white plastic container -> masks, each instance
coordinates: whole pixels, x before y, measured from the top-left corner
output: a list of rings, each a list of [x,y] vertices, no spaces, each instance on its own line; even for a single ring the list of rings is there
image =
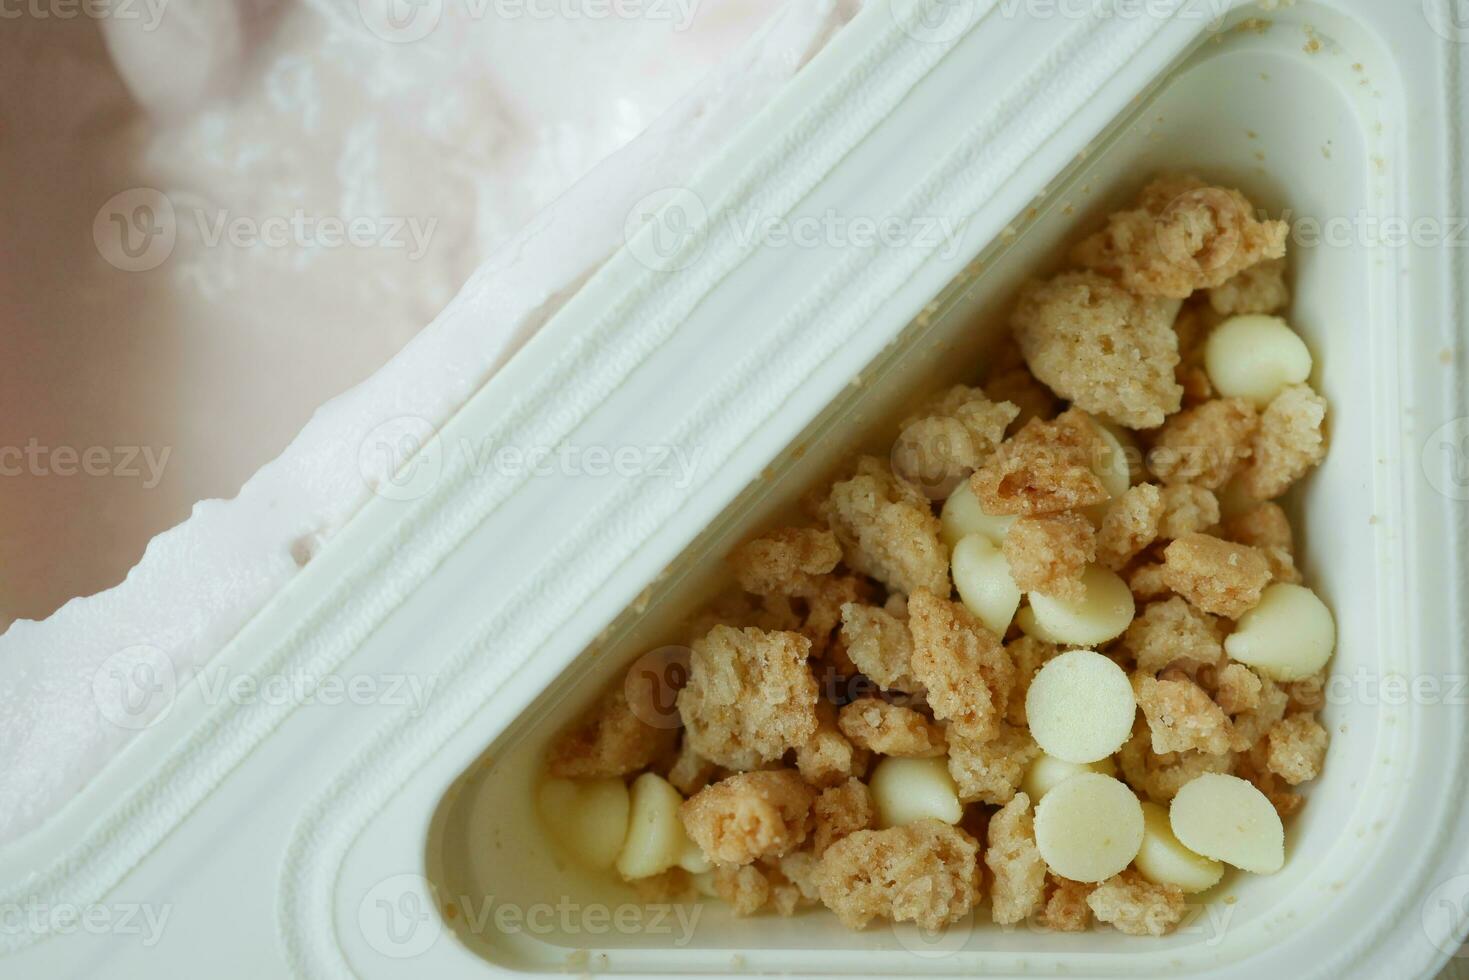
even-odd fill
[[[472,977],[548,973],[640,975],[1408,976],[1428,973],[1454,951],[1469,893],[1465,713],[1452,686],[1466,668],[1462,619],[1465,485],[1452,479],[1465,427],[1462,317],[1469,250],[1450,247],[1464,199],[1462,73],[1466,50],[1436,7],[1353,0],[1231,9],[1216,22],[1197,4],[937,4],[914,0],[869,7],[701,180],[649,204],[653,218],[545,330],[426,449],[410,480],[370,507],[242,637],[235,654],[248,671],[302,664],[381,671],[408,661],[436,682],[422,709],[332,716],[332,724],[243,712],[223,723],[185,705],[139,743],[185,748],[183,776],[153,794],[166,803],[140,816],[116,781],[89,797],[113,843],[125,856],[68,875],[66,822],[44,839],[47,895],[104,888],[172,838],[218,827],[251,788],[290,800],[291,845],[261,874],[244,825],[240,881],[270,880],[284,962],[301,975]],[[1228,876],[1193,921],[1165,940],[1140,940],[1105,930],[1066,936],[976,922],[935,937],[879,924],[852,934],[825,913],[735,919],[718,901],[699,906],[693,922],[649,911],[629,888],[563,866],[541,834],[532,792],[547,739],[640,654],[676,637],[673,624],[719,584],[730,545],[786,509],[857,441],[881,442],[884,424],[936,386],[977,376],[1019,281],[1054,265],[1061,246],[1161,170],[1203,172],[1291,219],[1292,321],[1316,355],[1313,383],[1331,401],[1331,454],[1290,500],[1304,572],[1338,617],[1329,760],[1288,832],[1286,869],[1271,877]],[[464,447],[674,447],[683,453],[627,475],[477,471]],[[313,747],[344,752],[325,785],[281,763]],[[850,219],[902,216],[908,236],[867,248]],[[1428,219],[1420,245],[1389,245],[1371,215]],[[791,242],[752,239],[748,219],[775,219]],[[1421,686],[1401,696],[1398,675]]]

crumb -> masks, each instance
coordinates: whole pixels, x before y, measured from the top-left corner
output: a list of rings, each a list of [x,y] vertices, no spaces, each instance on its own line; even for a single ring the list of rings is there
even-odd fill
[[[691,748],[711,761],[731,769],[753,769],[804,743],[816,730],[815,704],[819,693],[806,661],[811,642],[799,634],[719,626],[693,645],[688,685],[680,692],[677,702]]]
[[[1289,301],[1289,291],[1285,281],[1285,262],[1284,257],[1261,262],[1242,271],[1221,285],[1208,290],[1209,305],[1217,313],[1224,316],[1247,314],[1271,314],[1285,308]]]
[[[1183,405],[1188,408],[1213,398],[1214,391],[1204,363],[1205,342],[1209,333],[1222,319],[1207,303],[1186,302],[1172,325],[1177,336],[1180,360],[1175,372],[1175,378],[1183,389]]]
[[[1159,756],[1151,751],[1151,733],[1145,721],[1139,721],[1131,738],[1120,749],[1117,758],[1121,777],[1131,788],[1151,801],[1166,806],[1182,786],[1205,773],[1229,773],[1235,764],[1236,758],[1233,752],[1218,753],[1184,752]]]
[[[1196,177],[1164,177],[1155,180],[1143,189],[1136,209],[1111,214],[1104,229],[1079,243],[1072,251],[1072,259],[1079,265],[1116,278],[1124,287],[1141,296],[1186,299],[1194,290],[1218,288],[1247,268],[1285,255],[1288,226],[1283,220],[1257,221],[1254,206],[1237,190],[1207,185]]]
[[[1248,752],[1265,740],[1270,729],[1283,718],[1289,703],[1289,697],[1283,689],[1269,679],[1257,674],[1260,684],[1259,698],[1256,707],[1235,714],[1232,719],[1231,749],[1236,752]]]
[[[1278,496],[1325,457],[1326,449],[1323,427],[1327,409],[1326,400],[1302,383],[1287,387],[1269,404],[1261,416],[1259,426],[1252,443],[1252,458],[1240,473],[1242,490],[1255,500],[1269,500]]]
[[[1087,899],[1096,886],[1069,880],[1055,875],[1049,875],[1049,894],[1038,918],[1038,924],[1049,930],[1063,932],[1084,932],[1090,927],[1091,912]]]
[[[715,775],[717,767],[713,762],[705,758],[695,751],[685,738],[680,746],[679,753],[667,774],[668,781],[686,797],[691,796],[706,787]]]
[[[842,546],[847,564],[854,571],[872,576],[892,589],[908,594],[923,587],[942,594],[948,591],[948,552],[940,539],[940,524],[927,499],[910,486],[893,476],[886,463],[871,457],[863,457],[853,478],[834,484],[822,511]]]
[[[678,737],[678,727],[661,727],[649,724],[639,717],[628,700],[624,685],[619,684],[606,694],[570,728],[559,736],[550,750],[547,767],[552,776],[560,778],[601,778],[621,776],[643,769],[663,754],[672,750]]]
[[[1174,664],[1202,665],[1217,664],[1224,656],[1221,638],[1222,631],[1215,617],[1199,611],[1177,595],[1168,599],[1148,603],[1128,627],[1123,637],[1123,646],[1135,656],[1139,670],[1154,675]]]
[[[779,859],[778,867],[784,878],[797,888],[805,902],[819,902],[818,878],[819,864],[818,856],[811,851],[802,850],[790,853]]]
[[[1259,424],[1254,408],[1241,398],[1212,399],[1184,410],[1168,419],[1161,428],[1147,457],[1148,470],[1164,484],[1190,483],[1211,490],[1217,490],[1224,486],[1251,454],[1251,441]]]
[[[1214,700],[1229,716],[1257,710],[1261,704],[1262,681],[1260,677],[1243,664],[1229,663],[1218,672]]]
[[[1078,601],[1086,597],[1081,575],[1096,556],[1096,533],[1090,521],[1073,511],[1059,514],[1020,518],[1012,524],[1003,541],[1003,551],[1016,585],[1023,592],[1037,592],[1063,600]]]
[[[1187,910],[1183,892],[1175,885],[1154,885],[1137,872],[1129,869],[1099,885],[1087,898],[1087,904],[1100,922],[1108,923],[1124,934],[1162,936],[1172,931],[1183,918]]]
[[[1001,925],[1020,922],[1036,911],[1043,901],[1046,878],[1046,866],[1035,843],[1031,802],[1027,794],[1019,792],[990,819],[984,862],[992,874],[990,887],[993,920]]]
[[[1155,600],[1171,595],[1172,591],[1167,585],[1164,573],[1164,566],[1159,562],[1145,561],[1134,567],[1127,579],[1129,587],[1136,599],[1143,601]]]
[[[943,755],[947,746],[942,729],[916,710],[889,703],[877,697],[863,697],[841,708],[838,723],[843,734],[855,745],[881,755],[899,757],[933,757]]]
[[[912,664],[915,677],[924,685],[934,716],[949,723],[950,732],[981,740],[998,736],[1000,719],[1006,712],[1015,670],[998,639],[963,606],[921,591],[910,596],[910,627],[914,645]]]
[[[978,844],[964,832],[932,818],[887,830],[861,830],[833,844],[822,856],[820,874],[820,898],[848,928],[861,929],[874,917],[915,922],[922,930],[935,931],[968,915],[978,898]]]
[[[984,386],[983,390],[987,397],[996,402],[1008,402],[1018,407],[1019,413],[1009,426],[1009,431],[1014,431],[1032,419],[1048,420],[1056,414],[1057,400],[1048,388],[1037,380],[1022,363],[1019,367],[994,375]]]
[[[1260,550],[1199,533],[1190,533],[1177,538],[1164,551],[1164,580],[1168,586],[1203,611],[1236,619],[1255,605],[1271,577],[1268,562]]]
[[[835,536],[828,530],[809,528],[781,528],[762,535],[740,546],[730,555],[730,563],[742,589],[758,595],[803,596],[814,590],[816,577],[832,572],[841,559],[842,553]]]
[[[1073,409],[1050,421],[1031,420],[987,459],[971,478],[971,488],[986,512],[998,515],[1035,515],[1059,512],[1105,501],[1109,495],[1093,468],[1107,450],[1093,422]]]
[[[1321,771],[1328,745],[1328,733],[1310,714],[1300,713],[1285,718],[1271,727],[1267,735],[1268,743],[1267,765],[1269,770],[1293,786],[1316,778]]]
[[[787,879],[781,870],[777,866],[764,868],[765,875],[770,887],[770,896],[769,903],[780,916],[787,917],[793,916],[801,907],[814,903],[805,896],[800,887]]]
[[[970,739],[956,733],[949,741],[947,765],[958,789],[961,801],[966,803],[977,802],[992,805],[1005,805],[1013,799],[1022,781],[1026,767],[1040,754],[1040,750],[1026,729],[1002,723],[999,735],[987,741]]]
[[[795,629],[811,641],[810,657],[824,659],[832,646],[833,632],[841,625],[841,609],[845,605],[866,600],[872,593],[871,587],[862,579],[854,576],[827,575],[815,578],[810,584],[809,589],[798,601],[804,604],[805,616],[796,616],[800,625]]]
[[[1280,778],[1268,769],[1268,746],[1263,740],[1257,747],[1241,757],[1235,771],[1236,775],[1252,783],[1272,804],[1282,819],[1287,818],[1299,810],[1305,801],[1302,796],[1282,786]]]
[[[794,770],[764,770],[733,775],[706,788],[682,804],[679,812],[689,837],[717,865],[746,865],[763,858],[777,858],[796,849],[806,838],[812,824],[811,812],[815,794]]]
[[[1267,501],[1259,503],[1223,522],[1222,530],[1226,539],[1262,549],[1277,548],[1292,554],[1294,549],[1292,528],[1284,511],[1277,503]]]
[[[1267,560],[1269,567],[1272,581],[1293,584],[1299,584],[1303,581],[1303,577],[1295,565],[1293,557],[1288,550],[1276,547],[1266,547],[1261,549]]]
[[[1220,505],[1215,493],[1198,485],[1178,484],[1162,488],[1162,498],[1164,505],[1164,515],[1160,524],[1159,540],[1172,540],[1187,534],[1212,528],[1220,520]]]
[[[819,788],[838,785],[865,768],[865,753],[854,746],[838,727],[836,709],[829,701],[818,701],[816,709],[817,725],[815,732],[796,749],[796,766],[802,777],[811,785]]]
[[[752,865],[716,867],[713,873],[713,886],[715,893],[732,907],[737,916],[747,916],[755,914],[765,906],[771,897],[770,883],[760,869]]]
[[[1129,488],[1123,495],[1112,502],[1105,511],[1097,537],[1097,554],[1103,564],[1114,571],[1122,569],[1139,553],[1157,539],[1165,508],[1163,496],[1159,488],[1153,484],[1143,483]]]
[[[1039,669],[1059,652],[1056,645],[1028,636],[1022,635],[1004,645],[1004,651],[1014,665],[1012,688],[1008,701],[1006,719],[1012,726],[1026,727],[1025,701],[1029,687]]]
[[[860,780],[853,778],[838,786],[826,789],[817,797],[813,805],[814,828],[812,835],[814,857],[820,858],[832,844],[857,831],[869,829],[875,821],[875,805],[869,788]]]
[[[1222,754],[1230,749],[1230,722],[1224,711],[1193,681],[1181,678],[1161,679],[1140,672],[1132,680],[1138,704],[1149,726],[1153,753],[1160,754],[1173,752],[1196,751],[1211,754]]]
[[[842,607],[842,637],[846,645],[847,655],[855,666],[883,690],[918,694],[923,689],[911,672],[912,638],[907,624],[887,609],[848,603]]]
[[[1136,429],[1157,426],[1181,405],[1182,390],[1174,377],[1179,355],[1172,323],[1178,308],[1174,302],[1131,294],[1112,281],[1094,273],[1071,272],[1025,289],[1010,319],[1013,330],[1034,376],[1079,408]]]
[[[929,401],[919,412],[899,423],[900,433],[892,449],[893,470],[903,479],[939,497],[945,496],[986,458],[1003,439],[1006,429],[1019,413],[1018,406],[1007,402],[992,403],[979,389],[956,385]]]

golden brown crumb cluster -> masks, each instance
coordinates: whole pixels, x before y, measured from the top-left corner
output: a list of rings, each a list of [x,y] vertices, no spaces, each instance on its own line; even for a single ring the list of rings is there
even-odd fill
[[[1117,777],[1141,799],[1166,807],[1187,783],[1205,773],[1230,773],[1252,782],[1284,817],[1305,805],[1299,787],[1320,775],[1328,750],[1325,671],[1284,684],[1227,655],[1225,640],[1272,582],[1301,582],[1290,518],[1277,499],[1324,457],[1326,402],[1307,385],[1287,386],[1264,407],[1216,392],[1204,354],[1211,330],[1229,315],[1276,312],[1287,304],[1282,222],[1260,219],[1239,192],[1190,178],[1163,178],[1073,251],[1074,268],[1023,289],[983,386],[953,385],[924,401],[892,430],[888,454],[857,456],[805,498],[806,524],[771,528],[733,549],[728,560],[733,584],[689,621],[687,674],[664,678],[678,689],[671,719],[665,692],[619,684],[552,744],[545,768],[560,779],[629,779],[642,771],[662,775],[684,800],[676,812],[696,854],[634,883],[644,894],[672,901],[715,895],[740,915],[794,915],[819,904],[856,930],[879,918],[935,930],[979,911],[997,923],[1080,933],[1099,923],[1129,935],[1161,936],[1178,927],[1187,908],[1179,888],[1149,880],[1134,865],[1096,885],[1066,879],[1047,866],[1036,838],[1036,808],[1052,767],[1028,727],[1026,700],[1038,671],[1067,647],[1039,619],[1047,605],[1085,617],[1090,584],[1114,573],[1131,590],[1132,619],[1095,648],[1127,672],[1138,708],[1130,736],[1113,757]],[[951,543],[979,533],[996,547],[967,550],[960,598],[951,571]],[[930,794],[944,819],[903,815]]]

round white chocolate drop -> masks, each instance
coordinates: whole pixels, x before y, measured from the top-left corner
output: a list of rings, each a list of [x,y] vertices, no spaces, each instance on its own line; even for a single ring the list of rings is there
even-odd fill
[[[1332,654],[1335,643],[1335,625],[1331,612],[1313,591],[1303,586],[1286,583],[1275,583],[1265,588],[1257,605],[1241,616],[1234,631],[1224,641],[1225,650],[1232,659],[1255,668],[1275,681],[1293,681],[1313,675],[1324,666]]]
[[[924,818],[935,818],[949,824],[957,824],[963,813],[956,785],[948,770],[946,758],[917,758],[885,757],[876,766],[869,782],[877,813],[879,828],[902,826]]]
[[[1115,778],[1095,773],[1082,773],[1069,778],[1052,788],[1036,807],[1034,822],[1036,842],[1042,858],[1053,873],[1072,880],[1087,883],[1100,882],[1121,872],[1133,861],[1143,843],[1144,821],[1139,800],[1127,786]]]
[[[1186,895],[1201,892],[1218,883],[1223,874],[1223,866],[1220,862],[1196,853],[1183,845],[1172,832],[1168,810],[1155,803],[1143,801],[1144,831],[1143,842],[1134,862],[1139,873],[1154,884],[1178,886]]]
[[[626,879],[640,879],[662,873],[686,858],[690,844],[679,815],[683,798],[676,788],[655,773],[644,773],[633,782],[630,794],[630,809],[626,841],[616,860],[617,871]]]
[[[1116,774],[1116,766],[1111,757],[1084,764],[1071,763],[1042,752],[1027,768],[1023,777],[1021,788],[1033,802],[1038,802],[1054,787],[1072,776],[1087,772],[1093,772],[1110,776]]]
[[[941,537],[947,547],[952,549],[964,538],[973,534],[981,534],[997,545],[1002,543],[1011,525],[1017,519],[1013,516],[997,516],[986,513],[966,480],[946,500],[940,515]]]
[[[1091,650],[1075,650],[1060,654],[1043,665],[1032,681],[1026,695],[1026,716],[1033,737],[1044,752],[1065,762],[1082,765],[1110,757],[1130,737],[1136,712],[1136,699],[1126,673],[1110,659]]]
[[[628,789],[620,778],[586,780],[550,779],[541,784],[538,796],[539,810],[551,837],[580,864],[599,870],[611,868],[623,847],[629,823],[630,801]]]
[[[1020,603],[1021,593],[1014,581],[1009,565],[1000,548],[984,535],[976,533],[963,538],[954,549],[951,568],[955,586],[963,603],[987,628],[998,636],[1003,637]]]
[[[1284,862],[1284,831],[1278,812],[1260,790],[1245,780],[1232,775],[1209,773],[1196,777],[1179,790],[1170,807],[1170,826],[1176,838],[1191,851],[1254,873],[1270,874],[1279,870]]]
[[[1129,586],[1116,573],[1100,565],[1092,564],[1083,572],[1082,583],[1085,593],[1080,601],[1068,601],[1034,592],[1029,594],[1029,604],[1038,628],[1050,641],[1069,645],[1086,646],[1101,644],[1121,635],[1131,623],[1135,613],[1135,602]]]
[[[1204,355],[1205,369],[1212,385],[1220,396],[1244,398],[1262,410],[1284,387],[1306,381],[1312,369],[1312,358],[1304,342],[1281,317],[1249,314],[1231,317],[1214,328],[1206,341]]]

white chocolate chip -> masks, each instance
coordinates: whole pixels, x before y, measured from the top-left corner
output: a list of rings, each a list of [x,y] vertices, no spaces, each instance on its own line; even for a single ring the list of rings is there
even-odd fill
[[[1136,696],[1125,672],[1109,658],[1090,650],[1075,650],[1061,654],[1047,662],[1036,674],[1027,692],[1026,713],[1032,736],[1044,752],[1063,761],[1081,765],[1104,759],[1116,752],[1130,737],[1136,713]]]
[[[643,773],[632,783],[627,840],[616,860],[616,867],[623,877],[630,880],[657,875],[677,865],[686,857],[690,844],[678,812],[683,799],[676,788],[655,773]]]
[[[1223,397],[1239,397],[1252,402],[1257,409],[1263,409],[1287,386],[1305,382],[1311,373],[1312,358],[1305,344],[1284,320],[1275,316],[1250,314],[1231,317],[1214,328],[1205,344],[1204,359],[1206,372],[1214,389]]]
[[[1015,583],[1008,563],[999,547],[983,534],[976,533],[963,538],[954,549],[952,560],[952,576],[962,602],[992,632],[1003,637],[1020,604],[1021,592]]]
[[[1104,451],[1091,463],[1091,469],[1099,477],[1110,499],[1080,508],[1080,512],[1089,519],[1094,526],[1099,528],[1110,501],[1122,496],[1131,485],[1131,476],[1127,453],[1122,440],[1112,426],[1098,419],[1090,418],[1105,447]]]
[[[870,786],[877,812],[879,828],[887,828],[905,825],[924,818],[935,818],[949,824],[957,824],[963,813],[956,785],[948,769],[946,758],[913,758],[885,757],[876,766],[870,780]]]
[[[1013,516],[998,516],[987,514],[971,490],[969,483],[965,481],[948,497],[941,511],[941,537],[947,547],[952,549],[964,538],[974,534],[981,534],[997,545],[1001,544],[1011,524],[1017,519]]]
[[[1067,645],[1088,646],[1100,644],[1120,636],[1131,623],[1135,613],[1135,603],[1129,586],[1114,572],[1098,564],[1091,564],[1083,572],[1081,580],[1085,593],[1080,601],[1069,601],[1035,592],[1029,593],[1029,604],[1040,639]]]
[[[1144,837],[1144,820],[1139,800],[1127,786],[1115,778],[1095,773],[1082,773],[1069,778],[1051,789],[1036,807],[1034,822],[1036,842],[1042,858],[1053,873],[1075,881],[1090,883],[1103,881],[1123,871],[1139,852]]]
[[[630,807],[629,792],[623,781],[618,778],[584,780],[550,779],[541,784],[538,800],[543,821],[555,842],[581,864],[600,871],[610,868],[622,850],[628,829]]]
[[[1260,790],[1245,780],[1232,775],[1208,773],[1195,778],[1181,788],[1172,802],[1169,815],[1171,829],[1181,843],[1194,852],[1254,873],[1270,874],[1279,870],[1284,864],[1284,831],[1278,812]]]
[[[1033,802],[1038,802],[1055,786],[1074,775],[1086,772],[1094,772],[1110,776],[1116,774],[1116,766],[1110,756],[1088,764],[1076,764],[1042,753],[1027,768],[1022,781],[1021,788]]]
[[[1265,588],[1257,605],[1241,616],[1234,631],[1224,641],[1225,650],[1232,659],[1255,668],[1275,681],[1293,681],[1313,675],[1324,666],[1332,654],[1335,643],[1335,626],[1331,612],[1313,591],[1303,586],[1286,583],[1276,583]]]
[[[1220,862],[1196,853],[1183,845],[1172,832],[1168,810],[1155,803],[1145,801],[1142,805],[1144,820],[1144,835],[1141,847],[1135,859],[1136,869],[1147,879],[1156,884],[1178,886],[1186,895],[1201,892],[1218,883],[1223,874],[1223,866]]]

